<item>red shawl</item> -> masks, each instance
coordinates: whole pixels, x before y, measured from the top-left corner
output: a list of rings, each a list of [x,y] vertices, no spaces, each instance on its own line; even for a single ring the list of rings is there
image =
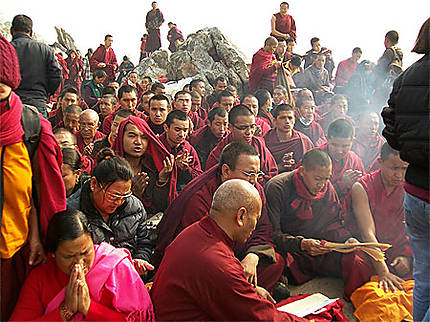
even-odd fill
[[[79,130],[76,134],[77,141],[77,145],[80,153],[84,153],[84,150],[86,145],[84,142],[84,140]],[[93,143],[97,140],[102,138],[106,136],[104,133],[97,131],[96,132],[93,139],[91,143]]]
[[[353,144],[352,149],[361,159],[368,173],[374,165],[374,162],[378,157],[380,153],[382,146],[386,141],[377,132],[376,138],[370,142],[365,142],[361,136],[357,136],[357,137]]]
[[[261,130],[261,135],[259,135],[257,136],[263,137],[271,130],[271,126],[270,126],[268,121],[264,118],[259,116],[257,116],[255,120],[257,126],[260,126]]]
[[[188,116],[191,120],[193,124],[194,128],[194,132],[195,131],[205,126],[205,123],[203,119],[201,118],[200,117],[198,113],[190,110],[188,114]]]
[[[219,174],[218,167],[214,166],[203,174],[191,181],[175,200],[170,204],[157,228],[158,239],[153,258],[153,262],[156,266],[160,263],[165,249],[181,231],[204,216],[208,214],[211,207],[213,195],[222,182]],[[245,244],[236,245],[235,251],[242,253],[253,246],[268,244],[272,245],[273,239],[273,230],[267,212],[265,205],[266,201],[263,189],[261,185],[257,183],[256,187],[259,193],[263,203],[262,214],[252,235]]]
[[[63,80],[64,80],[68,79],[69,75],[69,72],[66,60],[60,55],[57,53],[55,53],[55,55],[60,66],[62,70],[62,76]]]
[[[159,137],[154,134],[147,123],[147,122],[138,117],[134,116],[129,116],[128,118],[121,122],[116,139],[113,145],[113,149],[118,156],[124,157],[124,150],[123,141],[125,129],[126,125],[130,123],[136,126],[144,135],[148,140],[148,146],[145,153],[149,155],[153,158],[157,171],[159,172],[164,168],[163,161],[170,153],[165,147],[159,139]],[[170,203],[176,198],[177,194],[176,187],[177,173],[177,169],[176,165],[175,165],[171,174],[170,179],[170,185],[168,203]]]
[[[278,168],[275,160],[264,142],[263,138],[253,136],[252,140],[251,145],[256,149],[259,154],[260,160],[260,170],[265,173],[264,179],[264,183],[270,179],[278,174]],[[208,169],[215,165],[219,163],[221,153],[225,146],[232,142],[233,142],[232,135],[231,133],[221,140],[218,144],[212,151],[209,156],[206,165],[206,169]]]
[[[100,68],[96,66],[100,63],[105,63],[106,67],[102,68],[107,74],[109,78],[115,78],[115,72],[118,68],[116,56],[112,48],[110,46],[108,51],[102,43],[96,50],[93,54],[90,59],[90,67],[91,73]]]
[[[324,197],[327,192],[328,184],[324,186],[323,190],[316,195],[311,194],[303,182],[303,178],[299,174],[297,170],[293,175],[292,180],[299,198],[297,198],[290,203],[290,205],[295,212],[296,210],[296,217],[300,219],[305,220],[313,219],[312,209],[311,205],[313,200],[318,200]]]
[[[21,125],[22,105],[20,98],[12,91],[9,98],[9,104],[1,105],[2,109],[0,112],[0,130],[0,146],[5,146],[21,142],[23,142],[23,138],[24,132]]]
[[[299,131],[307,136],[313,142],[314,146],[318,146],[322,145],[326,142],[326,138],[323,130],[320,124],[313,120],[309,126],[305,126],[297,117],[296,120],[294,127],[295,130]]]
[[[275,55],[267,52],[261,49],[254,54],[249,75],[249,87],[251,92],[254,93],[258,89],[263,88],[267,89],[271,92],[273,92],[276,76],[276,68],[273,64],[276,60]]]
[[[268,132],[264,138],[267,148],[269,149],[276,161],[280,172],[295,169],[298,163],[302,158],[305,153],[310,150],[314,147],[310,139],[305,135],[297,131],[292,130],[292,135],[291,139],[285,142],[280,142],[277,133],[277,129],[273,129]],[[296,162],[296,165],[292,168],[285,168],[283,164],[283,156],[289,152],[293,152],[293,158]]]

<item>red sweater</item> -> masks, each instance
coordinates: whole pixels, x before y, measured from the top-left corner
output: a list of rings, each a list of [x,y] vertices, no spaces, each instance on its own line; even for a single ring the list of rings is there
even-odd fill
[[[68,283],[69,277],[58,269],[55,262],[50,258],[47,263],[41,265],[32,270],[25,283],[21,291],[19,299],[11,318],[10,321],[63,321],[58,308],[48,314],[44,315],[45,310],[47,306],[54,298]],[[103,289],[103,293],[99,304],[92,299],[89,310],[85,318],[86,321],[115,321],[124,320],[128,315],[115,311],[112,303],[113,295],[107,289]]]

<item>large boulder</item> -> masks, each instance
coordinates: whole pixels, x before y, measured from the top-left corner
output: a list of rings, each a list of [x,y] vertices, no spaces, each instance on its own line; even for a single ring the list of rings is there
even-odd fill
[[[200,78],[205,81],[208,92],[212,91],[212,85],[217,77],[223,76],[229,79],[229,83],[233,85],[238,89],[239,93],[245,93],[248,89],[248,82],[249,70],[245,62],[246,58],[242,52],[222,34],[218,28],[215,27],[211,28],[205,28],[189,35],[184,43],[180,44],[177,52],[171,54],[169,58],[166,57],[167,52],[162,50],[152,53],[151,56],[142,60],[136,69],[140,78],[147,76],[154,78],[161,76],[166,76],[171,80],[180,80],[189,77]]]

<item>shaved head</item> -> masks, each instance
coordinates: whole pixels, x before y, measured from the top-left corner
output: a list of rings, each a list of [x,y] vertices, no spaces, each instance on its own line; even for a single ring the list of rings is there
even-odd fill
[[[267,38],[266,39],[264,43],[265,46],[277,46],[278,42],[274,37],[271,36]]]
[[[331,160],[328,154],[324,151],[320,149],[313,149],[309,151],[308,151],[303,157],[302,163],[305,169],[310,170],[312,170],[316,168],[316,167],[320,167],[331,168],[332,164]]]
[[[99,116],[97,112],[91,109],[87,109],[81,112],[80,117],[81,119],[86,116],[87,117],[92,120],[95,120],[97,124],[99,121]]]

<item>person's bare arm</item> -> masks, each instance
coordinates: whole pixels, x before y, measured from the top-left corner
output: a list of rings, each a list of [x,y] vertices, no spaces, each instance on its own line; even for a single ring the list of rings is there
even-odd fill
[[[276,18],[273,14],[272,16],[271,21],[271,33],[276,36],[281,37],[287,38],[289,36],[288,34],[284,34],[276,30]]]

